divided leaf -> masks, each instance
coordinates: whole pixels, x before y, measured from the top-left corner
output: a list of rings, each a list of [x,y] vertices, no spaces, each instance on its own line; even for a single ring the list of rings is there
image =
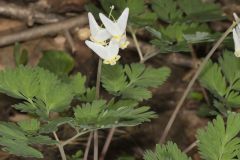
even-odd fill
[[[240,123],[239,125],[240,118],[240,114],[230,113],[227,119],[226,126],[225,126],[223,118],[219,116],[211,123],[209,123],[206,129],[200,129],[198,132],[197,137],[199,141],[198,145],[200,153],[202,158],[208,160],[234,160],[237,155],[240,148],[240,141],[239,137],[236,137],[240,130]]]
[[[163,84],[163,83],[167,78],[170,74],[170,70],[168,68],[164,67],[156,69],[150,67],[146,67],[142,64],[133,64],[129,65],[125,65],[125,68],[120,65],[111,66],[107,65],[104,65],[102,69],[102,73],[101,82],[103,83],[103,87],[110,93],[118,96],[122,96],[122,98],[128,99],[132,99],[140,101],[151,98],[151,93],[148,89],[148,88],[153,87],[157,87]]]
[[[44,51],[43,56],[40,60],[38,65],[41,67],[46,69],[54,73],[59,76],[63,76],[66,75],[73,69],[74,65],[74,60],[69,54],[62,51],[50,50],[46,51]]]
[[[144,155],[144,160],[191,160],[191,158],[187,157],[187,155],[185,153],[181,152],[177,145],[171,142],[169,142],[165,145],[156,145],[156,150],[155,152],[147,150]]]
[[[149,111],[150,107],[142,107],[136,108],[123,104],[123,106],[114,107],[113,108],[114,104],[110,105],[111,106],[107,107],[106,101],[100,100],[96,100],[98,101],[94,101],[91,103],[87,103],[77,107],[74,109],[74,113],[76,121],[81,128],[93,129],[102,128],[110,128],[115,127],[130,126],[134,126],[146,121],[149,121],[151,117],[152,118],[156,117],[156,116],[153,111]]]

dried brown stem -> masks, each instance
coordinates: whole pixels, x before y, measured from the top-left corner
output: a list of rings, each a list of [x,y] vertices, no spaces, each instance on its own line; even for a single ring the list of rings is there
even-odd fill
[[[0,15],[2,15],[19,19],[23,20],[28,22],[29,25],[33,25],[35,22],[43,24],[46,23],[53,23],[58,22],[61,18],[62,17],[55,14],[45,13],[38,11],[36,7],[30,6],[27,7],[23,6],[19,6],[12,3],[0,2]]]
[[[52,34],[55,34],[61,31],[71,29],[71,28],[79,26],[80,27],[84,25],[88,22],[87,17],[84,13],[83,15],[65,20],[56,23],[50,24],[49,24],[37,27],[23,31],[11,34],[10,35],[0,36],[0,46],[8,45],[16,42],[25,41],[27,40],[36,38]]]

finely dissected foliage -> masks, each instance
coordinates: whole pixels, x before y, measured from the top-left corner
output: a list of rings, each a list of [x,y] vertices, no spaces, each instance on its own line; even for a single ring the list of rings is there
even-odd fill
[[[39,66],[52,72],[59,76],[64,76],[66,75],[73,69],[74,65],[74,60],[68,53],[61,51],[52,50],[48,50],[43,52],[43,56],[40,60],[38,64]]]
[[[50,145],[52,144],[56,144],[56,141],[52,140],[50,137],[37,134],[37,133],[39,129],[39,123],[38,121],[33,119],[34,120],[28,120],[20,121],[17,125],[13,123],[9,123],[3,122],[0,123],[0,144],[5,147],[2,149],[16,155],[30,157],[43,158],[43,155],[38,151],[30,146],[28,145],[37,144],[46,144]],[[21,144],[21,147],[19,147],[19,144]]]
[[[131,101],[110,102],[110,104],[106,104],[106,101],[102,100],[96,100],[91,103],[82,104],[82,106],[78,106],[74,109],[74,113],[77,124],[80,128],[88,128],[92,129],[101,128],[107,128],[125,126],[134,126],[146,121],[149,121],[151,117],[152,118],[156,117],[157,116],[153,112],[149,111],[150,107],[141,107],[135,108],[133,107],[137,105]]]
[[[150,67],[146,67],[142,64],[133,64],[129,65],[125,65],[124,68],[122,65],[118,65],[112,66],[104,65],[103,68],[101,80],[105,89],[112,94],[119,96],[120,96],[125,99],[132,99],[140,101],[142,100],[151,98],[151,93],[148,89],[148,88],[153,87],[157,87],[163,84],[164,81],[166,80],[170,73],[170,71],[168,68],[164,67],[156,69]]]
[[[225,51],[222,57],[219,58],[219,63],[214,63],[211,61],[209,61],[202,73],[199,79],[202,85],[206,88],[214,95],[215,99],[214,105],[220,112],[225,114],[227,109],[228,110],[234,107],[238,107],[240,103],[239,89],[240,87],[240,73],[239,71],[240,67],[240,63],[239,59],[236,58],[232,52],[226,51]]]
[[[188,158],[186,154],[181,152],[178,148],[177,145],[171,142],[169,142],[165,145],[156,145],[156,149],[155,152],[150,151],[146,151],[146,153],[144,155],[144,160],[191,160],[191,158]]]
[[[239,153],[240,147],[240,139],[236,136],[239,134],[240,130],[240,114],[236,113],[230,113],[227,118],[226,126],[225,126],[223,118],[219,116],[211,123],[209,123],[206,129],[200,129],[198,132],[197,137],[199,141],[198,145],[201,156],[204,160],[234,160]]]
[[[16,105],[15,104],[15,108],[23,111],[32,113],[46,117],[48,116],[49,112],[55,111],[58,112],[68,108],[71,101],[76,93],[75,89],[82,89],[77,92],[82,93],[84,92],[84,86],[85,78],[79,74],[75,75],[77,76],[70,79],[74,79],[68,83],[61,82],[58,77],[48,71],[41,68],[30,68],[21,66],[15,69],[8,69],[0,73],[0,92],[4,93],[15,98],[22,99],[26,101]],[[75,81],[76,78],[79,82],[77,84]]]
[[[42,153],[30,146],[36,144],[56,144],[56,142],[47,136],[41,134],[48,134],[57,131],[59,126],[64,124],[68,124],[77,131],[81,133],[86,133],[94,130],[115,127],[134,126],[150,120],[152,118],[156,117],[155,112],[149,111],[150,107],[137,107],[138,102],[134,100],[114,100],[114,98],[108,102],[104,100],[95,100],[96,91],[95,87],[86,89],[85,86],[85,82],[86,78],[79,73],[69,77],[61,78],[46,70],[39,67],[33,68],[20,66],[14,69],[8,69],[0,72],[0,92],[15,98],[23,100],[21,103],[14,105],[15,108],[23,112],[30,113],[39,119],[34,119],[21,121],[16,124],[1,122],[0,127],[0,144],[4,146],[4,150],[16,155],[30,157],[42,158],[43,157]],[[127,86],[131,82],[133,86],[137,86],[141,89],[147,87],[152,87],[157,86],[163,83],[170,71],[167,68],[157,69],[146,68],[141,65],[136,65],[126,66],[125,69],[121,68],[116,73],[122,69],[121,73],[124,75]],[[83,103],[73,109],[74,117],[68,116],[59,117],[54,119],[49,118],[50,112],[62,112],[65,110],[70,108],[70,104],[74,98],[87,103]],[[105,79],[111,78],[109,72],[102,75],[109,78]],[[121,87],[113,91],[117,92],[123,89]],[[109,85],[115,86],[113,82],[109,81]],[[18,144],[21,142],[22,146],[19,150]],[[112,72],[114,68],[107,68]],[[162,73],[162,76],[154,75]],[[122,67],[118,65],[116,67]],[[106,83],[105,85],[109,87]]]
[[[149,27],[146,28],[155,38],[150,42],[160,48],[161,53],[176,52],[189,52],[192,50],[188,46],[190,44],[206,42],[210,42],[215,41],[219,34],[211,34],[210,30],[206,24],[206,22],[215,20],[224,19],[220,6],[213,3],[204,3],[200,0],[153,0],[151,2],[152,8],[157,15],[160,20],[168,23],[167,27],[161,26],[159,27],[148,25]]]

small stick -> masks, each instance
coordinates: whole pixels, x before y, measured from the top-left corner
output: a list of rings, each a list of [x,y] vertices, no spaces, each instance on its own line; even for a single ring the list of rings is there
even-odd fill
[[[70,32],[68,31],[70,30],[65,30],[64,33],[68,43],[69,43],[69,46],[70,44],[72,54],[74,54],[76,51],[76,49],[73,38],[72,37]]]
[[[112,138],[116,129],[115,126],[113,129],[112,127],[108,135],[103,148],[100,156],[99,160],[104,160],[106,154],[110,145]]]
[[[96,129],[94,132],[94,160],[98,160],[98,132]]]
[[[35,22],[43,24],[49,23],[53,23],[58,22],[61,18],[61,16],[55,14],[47,13],[42,12],[37,10],[38,9],[33,6],[26,7],[24,6],[19,6],[12,3],[0,2],[0,15],[16,18],[27,21],[29,25],[33,25],[34,23]]]
[[[163,134],[160,139],[159,142],[160,144],[164,143],[169,132],[174,122],[179,111],[183,104],[191,89],[201,72],[204,68],[210,58],[214,53],[219,46],[224,40],[228,35],[229,34],[231,33],[233,28],[235,27],[237,23],[235,21],[226,31],[220,38],[213,47],[207,55],[191,80],[188,85],[181,98],[177,104],[177,105],[167,124],[164,130]]]
[[[61,153],[62,160],[67,160],[65,152],[62,145],[61,144],[57,144],[57,145],[59,149],[60,155]],[[60,141],[56,133],[57,132],[53,132],[54,138],[55,136],[56,141],[60,142]]]
[[[135,31],[130,27],[129,27],[132,37],[138,52],[140,59],[140,63],[143,63],[143,54],[139,45],[136,35]]]
[[[85,149],[84,156],[83,160],[87,160],[89,151],[90,149],[92,138],[93,137],[93,133],[91,132],[88,138],[87,144]]]
[[[182,152],[187,153],[197,146],[198,140],[197,140],[191,144],[185,149],[184,150],[184,151]]]
[[[83,26],[88,22],[87,18],[85,14],[82,15],[77,17],[76,17],[64,20],[56,23],[50,24],[45,25],[37,27],[23,31],[11,34],[10,35],[0,36],[0,47],[3,46],[11,44],[17,42],[24,41],[44,36],[51,34],[54,34],[64,30],[68,30],[74,27],[80,26],[79,27]]]

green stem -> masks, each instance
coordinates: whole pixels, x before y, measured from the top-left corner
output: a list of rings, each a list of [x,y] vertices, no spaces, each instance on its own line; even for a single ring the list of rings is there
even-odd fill
[[[191,80],[188,85],[181,98],[177,104],[177,105],[167,124],[161,137],[159,143],[164,143],[167,136],[174,122],[179,111],[185,100],[191,89],[201,72],[204,68],[210,58],[214,53],[219,46],[224,40],[228,35],[229,34],[231,33],[233,28],[235,27],[237,23],[234,22],[220,38],[213,47],[207,55],[200,66]]]
[[[60,155],[61,153],[62,160],[67,160],[65,152],[62,145],[61,146],[60,141],[56,133],[57,132],[53,132],[53,134],[57,142],[58,140],[59,143],[57,145],[59,149]]]
[[[133,38],[133,40],[137,49],[137,51],[139,55],[140,59],[140,63],[143,63],[144,62],[143,53],[142,52],[139,44],[136,36],[136,32],[131,28],[133,27],[129,27],[130,32]]]

